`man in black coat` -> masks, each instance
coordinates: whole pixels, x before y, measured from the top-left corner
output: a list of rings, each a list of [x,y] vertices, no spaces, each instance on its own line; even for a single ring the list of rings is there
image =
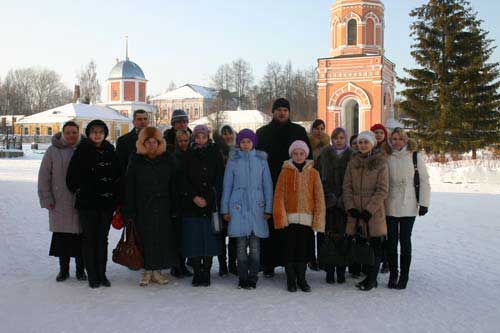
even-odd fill
[[[138,138],[138,134],[140,130],[149,126],[149,120],[148,113],[144,110],[140,109],[133,112],[133,122],[134,128],[128,133],[119,137],[116,143],[116,153],[120,162],[123,171],[122,174],[124,176],[128,165],[129,159],[132,153],[136,152],[136,143]]]
[[[183,109],[178,109],[173,111],[171,119],[171,125],[172,127],[164,132],[164,137],[167,143],[167,152],[174,153],[176,149],[176,132],[179,130],[185,130],[192,134],[192,130],[188,128],[189,120],[189,116]]]
[[[116,153],[121,167],[120,202],[124,201],[125,195],[125,176],[129,160],[132,154],[136,152],[136,144],[140,130],[149,126],[149,120],[148,113],[144,110],[140,109],[133,112],[133,122],[134,128],[128,133],[119,137],[116,143]]]
[[[292,123],[290,119],[290,104],[285,98],[280,98],[275,101],[272,108],[273,118],[271,122],[257,130],[258,144],[255,149],[265,151],[268,155],[268,162],[274,187],[275,187],[284,162],[290,158],[288,150],[291,144],[297,140],[301,140],[305,142],[310,146],[308,136],[306,131],[302,126]],[[274,222],[270,218],[269,223],[270,235],[268,239],[263,239],[261,245],[262,262],[265,277],[273,277],[275,267],[284,265],[284,256],[283,252],[284,246],[284,230],[274,230]],[[311,154],[308,159],[313,159]]]

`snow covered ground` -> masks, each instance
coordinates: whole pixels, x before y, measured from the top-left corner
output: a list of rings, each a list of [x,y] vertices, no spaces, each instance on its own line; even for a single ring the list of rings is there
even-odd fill
[[[379,288],[370,292],[360,292],[354,286],[356,281],[350,278],[345,285],[327,285],[324,281],[324,273],[308,272],[308,277],[314,292],[289,294],[285,289],[285,278],[282,270],[271,280],[261,278],[256,291],[236,290],[236,277],[219,278],[214,267],[211,288],[192,288],[189,279],[179,280],[172,277],[168,286],[138,287],[139,274],[109,262],[108,269],[112,287],[90,290],[85,282],[75,281],[73,265],[71,279],[63,283],[56,283],[57,260],[48,256],[50,238],[46,211],[39,208],[36,192],[37,172],[42,154],[29,154],[23,158],[0,161],[0,332],[161,332],[225,332],[242,331],[265,332],[386,332],[395,331],[418,332],[498,332],[500,325],[500,227],[498,210],[500,206],[500,170],[485,170],[490,176],[483,178],[483,170],[467,174],[476,176],[475,185],[449,181],[450,172],[466,172],[431,166],[433,188],[432,203],[428,216],[418,219],[414,229],[414,259],[408,288],[405,292],[386,289],[387,275],[379,276]],[[113,229],[110,239],[110,250],[115,246],[120,233]]]

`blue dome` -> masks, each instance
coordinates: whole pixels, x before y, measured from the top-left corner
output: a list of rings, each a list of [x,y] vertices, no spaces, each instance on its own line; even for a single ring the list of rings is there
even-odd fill
[[[123,61],[119,61],[111,70],[109,75],[109,79],[141,79],[145,80],[145,76],[141,68],[135,63],[129,60],[125,60]]]

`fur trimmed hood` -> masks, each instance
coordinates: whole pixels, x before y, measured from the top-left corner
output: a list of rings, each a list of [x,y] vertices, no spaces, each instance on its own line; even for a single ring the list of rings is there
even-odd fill
[[[353,168],[357,169],[361,168],[365,166],[369,169],[367,170],[373,170],[377,169],[387,161],[386,155],[382,154],[373,153],[368,157],[364,158],[361,153],[358,152],[353,155],[351,160],[350,163],[352,164]]]
[[[145,141],[150,138],[155,138],[159,143],[158,148],[154,156],[159,156],[166,152],[166,141],[161,133],[157,128],[153,127],[149,127],[142,129],[139,133],[137,143],[136,141],[137,154],[142,155],[147,155],[147,150],[144,144]]]
[[[70,147],[66,141],[64,139],[62,132],[57,132],[59,133],[54,134],[51,139],[51,142],[53,146],[59,149],[70,148]],[[86,137],[83,135],[81,133],[74,147],[78,146],[78,144]]]
[[[309,135],[309,139],[312,150],[320,149],[324,147],[329,146],[331,140],[329,135],[325,133],[322,133],[321,138],[319,139],[315,137],[315,136],[311,134]]]
[[[229,153],[229,160],[237,160],[243,158],[245,153],[243,152],[239,149],[231,149]],[[253,149],[248,154],[262,160],[267,160],[268,156],[264,151],[257,150]]]

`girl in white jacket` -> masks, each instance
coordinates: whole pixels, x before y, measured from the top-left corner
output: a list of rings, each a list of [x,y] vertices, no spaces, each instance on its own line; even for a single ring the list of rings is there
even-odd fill
[[[388,232],[387,251],[390,274],[388,287],[392,289],[405,289],[407,285],[412,254],[411,235],[416,216],[422,216],[427,213],[430,199],[430,189],[429,178],[423,158],[417,150],[417,146],[415,142],[409,139],[404,130],[396,127],[389,137],[388,161],[389,171],[389,193],[386,202],[387,226]],[[400,263],[401,272],[398,281],[398,259],[397,254],[398,240],[401,246]],[[414,167],[414,154],[416,159],[417,171]],[[415,181],[416,170],[418,174],[418,182]]]

